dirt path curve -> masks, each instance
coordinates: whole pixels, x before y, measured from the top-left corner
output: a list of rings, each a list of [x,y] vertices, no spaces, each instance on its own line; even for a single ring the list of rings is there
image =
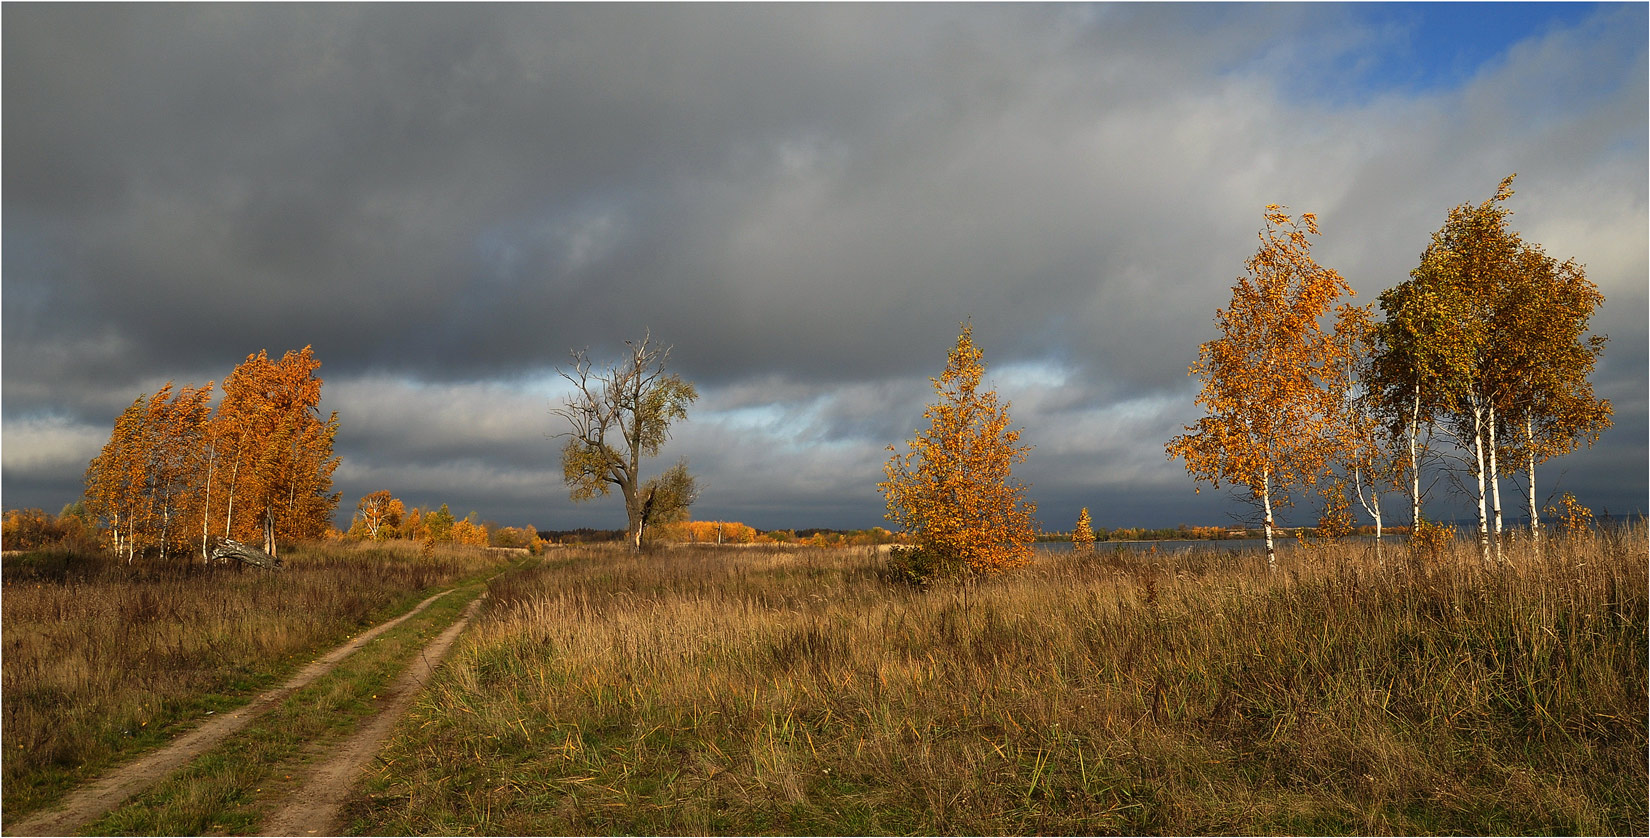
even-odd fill
[[[343,659],[373,639],[426,609],[437,600],[456,589],[450,589],[431,596],[403,615],[376,626],[307,665],[283,685],[264,692],[242,707],[219,714],[158,750],[141,756],[69,794],[55,807],[35,813],[7,829],[10,835],[67,835],[115,808],[129,797],[161,780],[189,761],[210,749],[289,695],[335,668]]]
[[[477,611],[484,597],[477,597],[451,626],[427,645],[417,660],[413,662],[396,682],[384,707],[326,759],[312,770],[297,792],[279,809],[263,821],[261,834],[290,836],[309,835],[338,835],[341,826],[340,809],[358,777],[388,738],[395,724],[407,711],[412,701]]]

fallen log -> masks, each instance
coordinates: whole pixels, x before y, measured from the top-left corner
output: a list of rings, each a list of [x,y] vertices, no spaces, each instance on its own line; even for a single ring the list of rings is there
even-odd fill
[[[279,570],[282,566],[281,560],[260,549],[229,539],[224,539],[215,546],[210,554],[214,562],[225,562],[231,559],[266,570]]]

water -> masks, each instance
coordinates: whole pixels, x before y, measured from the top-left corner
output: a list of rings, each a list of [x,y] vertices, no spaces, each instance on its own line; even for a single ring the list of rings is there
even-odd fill
[[[1146,552],[1155,547],[1159,553],[1170,553],[1193,549],[1221,551],[1265,550],[1265,539],[1236,539],[1200,540],[1165,540],[1145,541],[1095,542],[1094,549],[1098,552],[1106,552],[1117,549]],[[1034,545],[1037,550],[1052,553],[1063,553],[1073,550],[1073,543],[1069,541],[1038,542]],[[1280,546],[1295,539],[1273,538],[1275,545]]]

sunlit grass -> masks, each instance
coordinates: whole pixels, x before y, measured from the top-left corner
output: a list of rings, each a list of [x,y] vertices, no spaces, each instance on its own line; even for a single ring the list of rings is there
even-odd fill
[[[374,832],[612,833],[1575,832],[1643,833],[1646,825],[1646,533],[1639,528],[1548,546],[1541,556],[1514,544],[1507,565],[1481,566],[1470,543],[1419,560],[1389,546],[1384,564],[1364,544],[1296,549],[1269,575],[1262,555],[1209,551],[1157,556],[1114,551],[1052,557],[999,579],[916,590],[885,583],[873,551],[676,550],[641,556],[594,550],[568,551],[537,570],[503,576],[492,585],[491,604],[406,721],[352,809],[356,830]]]
[[[95,776],[123,757],[156,746],[210,712],[233,708],[356,632],[406,609],[432,591],[505,562],[486,551],[442,551],[425,558],[416,550],[328,546],[294,550],[286,556],[287,568],[279,573],[179,565],[130,567],[85,555],[7,558],[3,599],[4,807],[8,823],[58,798],[69,786]]]

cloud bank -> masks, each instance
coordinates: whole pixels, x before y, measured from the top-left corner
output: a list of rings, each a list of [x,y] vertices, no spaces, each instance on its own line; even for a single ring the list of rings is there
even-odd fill
[[[602,357],[645,330],[675,347],[672,364],[704,394],[658,464],[686,455],[705,487],[697,516],[741,519],[761,527],[877,525],[884,448],[910,436],[961,321],[971,319],[994,381],[1036,450],[1023,470],[1049,526],[1064,528],[1086,504],[1100,526],[1221,522],[1231,510],[1162,457],[1162,443],[1197,417],[1188,367],[1255,243],[1265,203],[1317,213],[1324,232],[1315,253],[1369,299],[1404,279],[1449,206],[1484,199],[1515,170],[1514,227],[1558,257],[1577,257],[1608,299],[1593,328],[1612,337],[1594,386],[1617,406],[1617,426],[1594,448],[1557,461],[1541,479],[1614,511],[1643,510],[1646,496],[1646,20],[1643,6],[1591,6],[1503,33],[1463,61],[1416,51],[1438,22],[1377,6],[1092,6],[8,6],[4,13],[4,505],[57,507],[69,500],[119,409],[162,383],[219,380],[247,353],[315,345],[330,409],[340,411],[344,504],[376,488],[505,522],[555,527],[622,525],[617,502],[573,506],[562,487],[550,408],[562,395],[554,369],[577,346]],[[1391,55],[1416,55],[1396,77]]]

